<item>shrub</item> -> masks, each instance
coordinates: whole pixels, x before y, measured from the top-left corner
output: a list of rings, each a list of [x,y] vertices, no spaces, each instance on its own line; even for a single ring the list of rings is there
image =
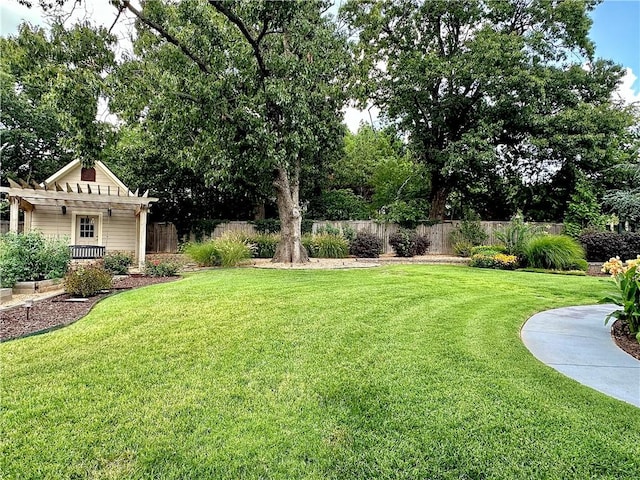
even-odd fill
[[[382,240],[374,234],[367,232],[359,232],[351,243],[349,248],[350,254],[360,258],[377,258],[383,250]]]
[[[18,281],[30,281],[63,277],[68,270],[71,259],[70,250],[66,241],[61,239],[48,239],[38,232],[30,232],[25,234],[8,233],[1,236],[0,241],[0,283],[2,287],[11,287]]]
[[[496,238],[504,245],[506,253],[517,256],[521,264],[524,260],[526,247],[530,241],[544,233],[541,227],[524,222],[521,214],[517,213],[511,220],[509,224],[502,230],[495,233]]]
[[[223,237],[213,240],[213,242],[215,247],[217,262],[220,266],[227,267],[237,266],[243,262],[252,258],[252,249],[248,243],[231,237]]]
[[[513,255],[508,255],[503,253],[493,252],[482,252],[480,253],[476,253],[472,255],[469,265],[472,267],[483,268],[489,268],[510,270],[515,269],[518,265],[518,258]]]
[[[123,252],[112,252],[105,255],[103,259],[103,265],[106,270],[115,275],[120,275],[128,273],[128,268],[132,265],[133,261],[132,257],[129,253]]]
[[[247,241],[251,246],[253,258],[272,258],[275,254],[277,246],[280,240],[280,236],[276,234],[258,234],[247,238]]]
[[[466,217],[457,228],[450,233],[450,240],[455,254],[459,256],[471,256],[471,249],[475,246],[481,245],[488,237],[488,235],[481,225],[479,218],[471,212],[469,212]]]
[[[322,235],[306,236],[305,237],[303,244],[308,251],[310,256],[320,258],[344,258],[348,256],[349,252],[349,244],[342,236],[330,234],[320,234]]]
[[[489,254],[491,255],[499,253],[507,253],[505,246],[501,245],[479,245],[481,246],[476,246],[471,249],[471,255],[482,254]]]
[[[412,257],[416,255],[423,255],[429,247],[430,243],[429,239],[425,236],[419,235],[414,231],[406,229],[401,229],[397,232],[390,235],[389,242],[397,256],[402,257]]]
[[[619,257],[622,258],[634,258],[640,254],[640,233],[625,232],[623,233],[602,233],[584,234],[579,237],[579,240],[585,250],[587,260],[592,261],[604,262],[611,258]]]
[[[94,295],[102,290],[110,289],[112,286],[112,275],[101,265],[93,263],[94,264],[80,265],[70,270],[66,275],[64,281],[64,287],[66,292],[71,295],[83,297],[88,297]]]
[[[544,235],[532,239],[527,245],[524,253],[527,261],[527,265],[534,268],[541,268],[561,270],[569,270],[575,267],[580,260],[584,260],[584,250],[579,243],[570,237],[563,235]]]
[[[329,235],[340,236],[342,233],[340,227],[336,227],[326,224],[328,225],[323,225],[318,227],[316,230],[315,234],[317,235],[321,235],[325,234]]]
[[[612,258],[603,265],[603,272],[610,273],[619,291],[616,295],[606,297],[600,302],[605,303],[611,302],[624,308],[621,310],[617,310],[608,315],[605,321],[605,325],[612,318],[620,319],[628,325],[630,333],[634,335],[640,343],[640,272],[638,268],[640,265],[640,255],[638,255],[635,260],[627,260],[626,265],[621,262],[619,258]]]
[[[202,243],[191,243],[184,246],[184,253],[194,260],[198,265],[208,267],[216,265],[218,261],[218,254],[214,241],[209,241]]]
[[[264,219],[260,220],[255,220],[253,223],[257,232],[261,234],[275,234],[280,232],[281,227],[280,220],[276,219]]]
[[[156,260],[154,261],[147,261],[145,264],[145,274],[152,277],[166,277],[178,275],[177,274],[179,267],[177,263]]]

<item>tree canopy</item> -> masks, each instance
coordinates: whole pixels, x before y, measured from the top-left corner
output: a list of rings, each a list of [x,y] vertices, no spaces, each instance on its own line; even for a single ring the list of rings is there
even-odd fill
[[[357,58],[362,58],[369,78],[356,84],[363,97],[371,98],[408,136],[414,154],[428,169],[431,181],[430,218],[442,218],[449,196],[455,192],[468,202],[488,197],[535,209],[535,198],[527,198],[527,192],[552,184],[557,178],[566,190],[552,197],[559,203],[545,208],[550,216],[561,216],[574,185],[577,170],[594,177],[617,162],[618,151],[623,147],[620,138],[633,119],[628,112],[611,102],[611,95],[622,75],[622,68],[609,61],[593,59],[594,46],[587,36],[591,23],[587,13],[597,4],[593,1],[548,2],[542,1],[469,0],[452,2],[443,0],[351,0],[344,6],[343,15],[358,31]]]
[[[61,23],[54,23],[50,30],[23,24],[15,37],[0,39],[0,103],[0,126],[2,130],[2,180],[8,175],[41,181],[72,160],[78,158],[87,164],[103,158],[103,152],[110,130],[109,125],[97,119],[98,99],[106,94],[104,78],[116,63],[111,48],[116,39],[105,30],[93,28],[86,24],[79,24],[67,30]]]

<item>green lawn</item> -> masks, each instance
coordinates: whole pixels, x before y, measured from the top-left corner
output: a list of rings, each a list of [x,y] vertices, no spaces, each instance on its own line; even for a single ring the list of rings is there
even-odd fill
[[[177,282],[124,293],[102,301],[86,318],[65,329],[0,345],[2,418],[0,470],[6,479],[90,478],[199,479],[280,478],[537,479],[640,478],[640,410],[582,386],[537,361],[520,342],[519,329],[529,315],[548,308],[596,302],[613,285],[605,279],[418,265],[331,271],[228,269],[193,274]]]

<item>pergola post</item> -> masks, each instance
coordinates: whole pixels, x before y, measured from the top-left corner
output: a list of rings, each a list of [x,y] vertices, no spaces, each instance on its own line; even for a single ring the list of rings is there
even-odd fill
[[[19,210],[20,198],[15,196],[10,197],[10,214],[9,231],[14,233],[18,233],[19,217]]]
[[[140,272],[144,271],[145,260],[146,250],[146,236],[147,214],[148,206],[141,206],[139,210],[139,223],[138,254],[138,265]]]

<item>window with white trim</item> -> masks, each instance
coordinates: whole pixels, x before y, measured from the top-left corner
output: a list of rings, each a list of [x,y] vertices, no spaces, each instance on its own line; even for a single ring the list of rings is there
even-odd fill
[[[95,219],[91,217],[80,217],[80,238],[95,238]]]

